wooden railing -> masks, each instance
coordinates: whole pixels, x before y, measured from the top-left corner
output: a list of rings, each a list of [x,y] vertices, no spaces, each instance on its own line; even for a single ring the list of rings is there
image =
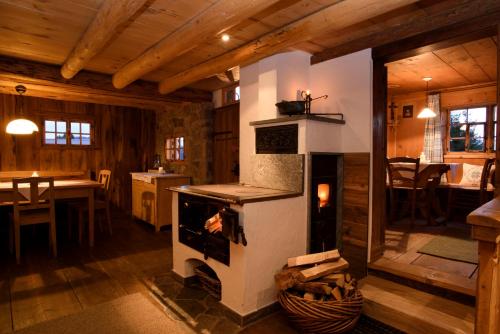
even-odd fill
[[[472,231],[473,239],[478,240],[479,260],[479,272],[477,282],[475,334],[496,334],[500,333],[500,250],[500,196],[496,198],[472,212],[467,218],[467,222],[473,226]]]

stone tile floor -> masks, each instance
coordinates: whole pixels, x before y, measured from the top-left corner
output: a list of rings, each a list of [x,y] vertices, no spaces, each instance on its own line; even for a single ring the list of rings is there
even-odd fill
[[[265,334],[269,333],[290,334],[294,334],[298,333],[287,320],[286,315],[282,312],[276,312],[249,325],[243,328],[239,326],[229,318],[225,314],[223,306],[213,297],[203,290],[194,286],[190,287],[184,286],[173,278],[173,274],[162,274],[145,281],[151,290],[161,301],[165,307],[165,311],[174,319],[182,321],[189,325],[192,329],[199,333],[208,334],[232,334],[236,333],[247,334]],[[357,326],[352,332],[355,334],[400,334],[401,332],[369,318],[362,317]]]

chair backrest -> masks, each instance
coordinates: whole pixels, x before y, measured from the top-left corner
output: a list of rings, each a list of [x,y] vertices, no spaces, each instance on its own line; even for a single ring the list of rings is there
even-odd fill
[[[111,171],[109,170],[100,170],[98,177],[98,182],[102,184],[103,184],[103,189],[107,192],[109,191],[110,185],[111,175]]]
[[[418,180],[418,175],[420,162],[420,158],[398,157],[393,158],[386,158],[386,166],[389,178],[389,184],[391,188],[395,185],[400,185],[411,186],[414,188],[416,188]]]
[[[495,163],[496,158],[487,158],[484,163],[480,181],[480,204],[484,204],[486,202],[487,198],[487,190],[488,184],[491,178],[490,176],[492,167]]]
[[[13,202],[15,211],[20,205],[25,209],[36,209],[53,207],[54,203],[54,178],[50,177],[29,177],[27,178],[16,178],[12,179],[14,198]],[[29,189],[21,187],[19,185],[29,184]],[[47,188],[44,190],[39,188]],[[24,198],[26,200],[19,200]]]

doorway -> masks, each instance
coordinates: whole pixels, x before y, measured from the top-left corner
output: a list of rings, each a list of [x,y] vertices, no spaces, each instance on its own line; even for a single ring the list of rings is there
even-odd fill
[[[495,27],[466,33],[461,32],[454,36],[453,31],[447,32],[447,36],[433,32],[414,39],[415,45],[408,39],[402,42],[384,46],[373,50],[374,68],[374,126],[373,197],[378,201],[373,206],[372,254],[370,268],[471,296],[475,295],[475,280],[477,276],[477,261],[472,258],[478,253],[470,237],[470,228],[465,222],[466,214],[479,206],[479,188],[467,188],[461,180],[470,169],[483,170],[485,159],[496,158],[498,109],[496,105],[498,98],[497,56],[498,50],[497,28]],[[403,211],[408,211],[409,201],[397,204],[397,217],[389,222],[388,212],[391,204],[396,205],[387,197],[386,157],[412,157],[431,164],[436,163],[425,158],[424,139],[429,122],[416,117],[427,104],[430,93],[439,95],[440,102],[438,126],[441,134],[442,163],[450,168],[434,191],[434,198],[441,212],[426,212],[441,217],[430,225],[424,212],[418,213],[414,225]],[[461,258],[458,249],[463,247],[452,243],[458,239],[465,241],[471,248],[469,255]],[[466,208],[456,204],[464,192],[478,203]],[[446,253],[445,243],[449,243],[458,250]],[[432,77],[430,90],[422,79]],[[492,187],[499,184],[488,175]],[[488,197],[494,193],[489,189]],[[456,188],[447,185],[458,184]]]
[[[239,103],[234,103],[214,110],[213,155],[214,156],[212,169],[213,171],[213,182],[216,184],[233,183],[239,181]]]

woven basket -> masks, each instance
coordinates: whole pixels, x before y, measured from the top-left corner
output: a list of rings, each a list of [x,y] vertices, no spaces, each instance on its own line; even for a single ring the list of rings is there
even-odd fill
[[[285,310],[290,320],[305,333],[343,333],[352,330],[359,319],[363,302],[363,298],[360,292],[356,290],[354,296],[340,301],[310,301],[292,294],[286,291],[281,291],[278,296],[279,302]]]
[[[212,269],[206,265],[202,265],[195,268],[194,267],[194,271],[203,289],[215,298],[220,301],[221,299],[221,283]]]

